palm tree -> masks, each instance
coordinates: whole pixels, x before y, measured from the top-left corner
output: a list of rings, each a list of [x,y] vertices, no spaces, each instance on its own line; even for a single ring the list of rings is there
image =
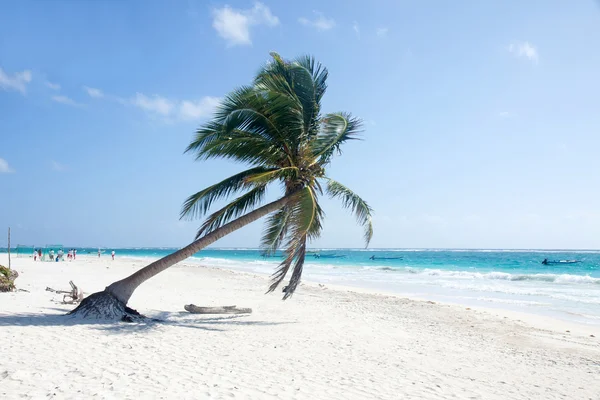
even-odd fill
[[[292,61],[283,60],[277,53],[271,53],[272,60],[260,70],[251,85],[238,88],[225,97],[212,120],[199,129],[186,151],[195,155],[197,160],[223,158],[249,165],[248,169],[191,195],[183,205],[180,218],[189,219],[203,218],[216,200],[234,198],[227,205],[207,216],[197,233],[193,243],[145,267],[126,278],[110,285],[102,292],[95,293],[84,300],[71,314],[97,318],[119,318],[127,320],[137,318],[140,314],[126,306],[135,289],[142,283],[166,269],[187,258],[226,235],[268,215],[261,243],[262,252],[266,255],[272,254],[280,247],[284,248],[285,256],[272,277],[269,292],[275,290],[292,268],[291,276],[284,295],[285,300],[294,293],[300,281],[306,254],[308,242],[321,235],[323,212],[318,199],[324,192],[331,197],[340,199],[343,206],[351,210],[365,230],[364,237],[367,246],[372,236],[371,209],[366,202],[348,188],[326,176],[325,169],[346,142],[358,138],[362,121],[344,112],[321,115],[321,100],[326,91],[328,71],[311,57],[301,57]],[[280,183],[284,194],[278,199],[262,206],[268,185]]]

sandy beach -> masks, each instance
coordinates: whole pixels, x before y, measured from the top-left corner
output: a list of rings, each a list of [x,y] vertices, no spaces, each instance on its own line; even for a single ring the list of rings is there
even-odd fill
[[[3,340],[0,363],[0,398],[130,399],[146,398],[337,399],[600,399],[600,333],[595,328],[492,310],[475,310],[455,305],[448,305],[309,283],[303,285],[290,301],[280,302],[280,293],[265,295],[268,277],[182,263],[151,279],[136,291],[129,305],[146,315],[164,320],[160,323],[137,324],[109,324],[71,319],[61,316],[74,306],[60,304],[62,297],[44,288],[67,289],[71,279],[89,295],[146,264],[143,259],[79,257],[75,262],[42,263],[26,258],[13,259],[13,266],[20,274],[16,285],[25,291],[0,294],[0,332]],[[192,315],[182,309],[188,303],[199,305],[234,305],[253,308],[253,314],[244,316]],[[0,254],[0,264],[7,265],[6,254]]]

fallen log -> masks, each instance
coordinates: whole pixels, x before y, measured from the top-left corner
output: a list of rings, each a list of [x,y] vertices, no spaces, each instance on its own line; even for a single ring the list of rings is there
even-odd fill
[[[208,307],[200,307],[193,304],[184,305],[184,309],[189,312],[195,314],[248,314],[252,313],[252,308],[237,308],[234,304],[234,306]]]
[[[72,304],[80,302],[83,298],[83,293],[72,281],[68,281],[71,287],[71,291],[60,290],[56,290],[52,288],[48,287],[44,290],[59,294],[64,294],[63,299],[63,304]]]

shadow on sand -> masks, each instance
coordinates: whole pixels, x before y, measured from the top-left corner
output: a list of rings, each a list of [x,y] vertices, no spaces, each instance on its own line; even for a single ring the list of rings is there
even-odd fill
[[[197,329],[211,331],[225,331],[228,326],[270,326],[286,324],[293,322],[272,322],[248,320],[249,315],[213,316],[199,316],[184,312],[155,312],[149,315],[147,321],[130,323],[124,322],[114,322],[79,318],[65,315],[65,309],[55,308],[45,308],[48,310],[61,312],[61,314],[27,313],[4,315],[0,315],[0,327],[7,326],[64,326],[87,325],[98,330],[119,334],[136,333],[150,331],[165,326]]]

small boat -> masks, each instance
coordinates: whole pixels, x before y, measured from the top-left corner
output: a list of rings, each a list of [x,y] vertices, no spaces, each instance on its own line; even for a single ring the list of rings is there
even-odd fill
[[[312,256],[315,258],[344,258],[347,256],[345,255],[334,255],[336,254],[330,255],[323,255],[316,253]]]
[[[552,260],[544,259],[542,262],[543,265],[547,265],[566,264],[573,264],[583,262],[580,260]]]
[[[404,258],[402,257],[377,257],[374,255],[369,258],[371,260],[401,260]]]

